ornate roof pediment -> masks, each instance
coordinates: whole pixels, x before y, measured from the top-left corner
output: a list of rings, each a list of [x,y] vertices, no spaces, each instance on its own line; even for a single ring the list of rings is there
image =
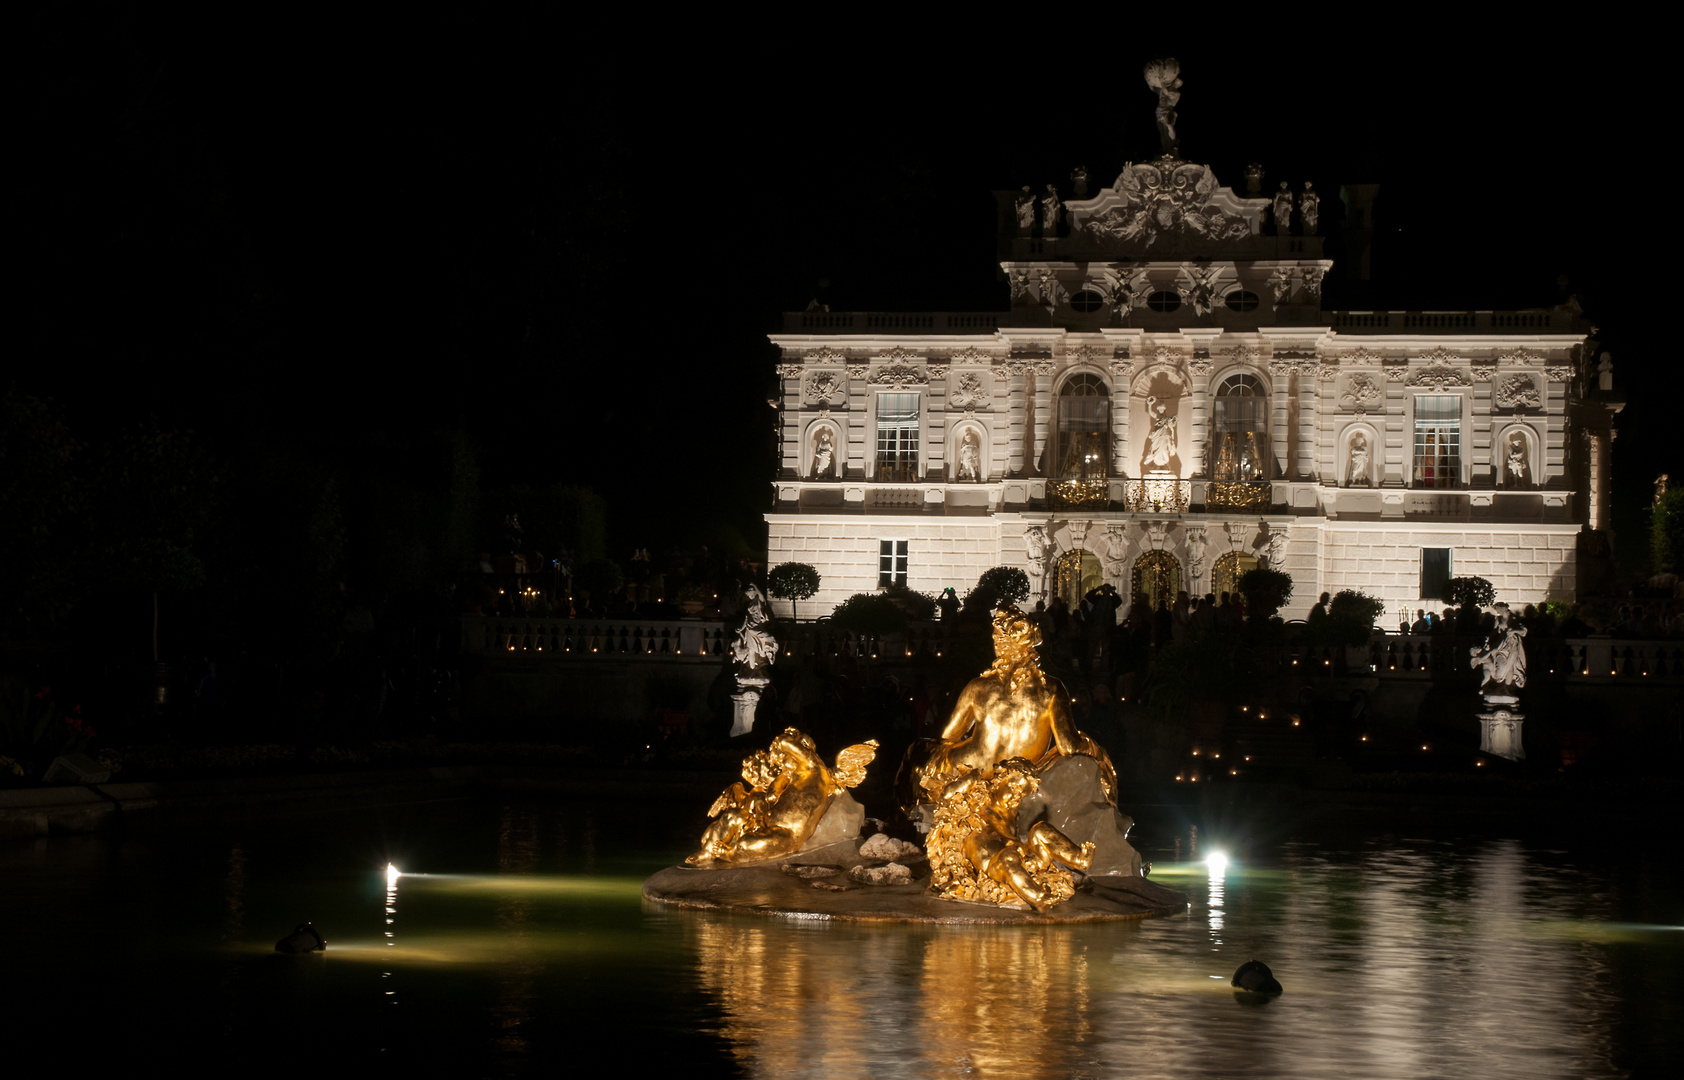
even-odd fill
[[[1239,199],[1231,189],[1219,185],[1209,165],[1186,162],[1168,155],[1150,162],[1127,164],[1113,186],[1092,199],[1065,203],[1072,234],[1106,251],[1138,253],[1153,247],[1178,250],[1216,248],[1258,235],[1268,199]]]

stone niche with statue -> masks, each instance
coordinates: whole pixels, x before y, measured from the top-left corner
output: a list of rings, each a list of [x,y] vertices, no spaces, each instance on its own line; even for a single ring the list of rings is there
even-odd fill
[[[1015,608],[1005,607],[992,620],[996,662],[964,688],[940,736],[912,744],[899,767],[892,827],[862,837],[865,809],[849,792],[863,782],[879,747],[875,740],[841,749],[828,766],[811,738],[790,727],[743,761],[742,779],[725,790],[709,809],[697,851],[682,864],[660,871],[644,882],[644,896],[664,904],[798,917],[943,923],[1056,922],[1139,918],[1186,910],[1187,896],[1154,883],[1127,836],[1134,822],[1117,808],[1117,774],[1106,751],[1072,724],[1068,690],[1040,669],[1037,626]]]

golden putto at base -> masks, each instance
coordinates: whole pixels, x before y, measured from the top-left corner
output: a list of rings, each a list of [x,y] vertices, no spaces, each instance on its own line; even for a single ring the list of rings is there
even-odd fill
[[[718,797],[707,815],[713,819],[702,835],[702,849],[685,860],[688,865],[697,866],[765,861],[799,852],[809,840],[836,796],[861,783],[879,744],[874,740],[848,747],[838,754],[834,770],[826,767],[811,738],[791,726],[775,739],[767,749],[755,752],[743,760],[742,773],[744,783],[735,783]]]
[[[991,779],[967,769],[948,781],[928,776],[926,781],[937,800],[926,850],[931,869],[931,891],[948,898],[1006,906],[1026,905],[1041,913],[1074,895],[1074,877],[1065,867],[1086,870],[1095,846],[1090,842],[1078,846],[1045,820],[1032,824],[1024,840],[1018,840],[1017,821],[1021,801],[1036,791],[1039,783],[1029,762],[1016,757],[996,765]]]

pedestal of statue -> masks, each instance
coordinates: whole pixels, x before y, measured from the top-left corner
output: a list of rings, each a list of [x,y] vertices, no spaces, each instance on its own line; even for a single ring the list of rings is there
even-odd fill
[[[1522,738],[1522,725],[1525,717],[1514,709],[1518,704],[1518,697],[1510,694],[1486,694],[1483,699],[1488,711],[1477,714],[1482,726],[1480,752],[1518,762],[1525,757]]]
[[[770,679],[752,679],[738,678],[737,683],[739,691],[731,695],[733,706],[733,722],[728,737],[734,737],[749,734],[752,730],[762,689],[770,683]]]

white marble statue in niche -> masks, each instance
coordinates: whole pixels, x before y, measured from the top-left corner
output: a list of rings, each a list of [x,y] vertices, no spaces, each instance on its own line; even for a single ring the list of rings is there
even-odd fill
[[[1349,446],[1347,487],[1368,487],[1373,485],[1371,458],[1366,434],[1357,431],[1351,438]]]
[[[980,481],[981,459],[980,439],[974,429],[967,429],[961,439],[958,450],[958,469],[957,478],[962,481]]]
[[[1160,403],[1156,396],[1147,396],[1147,413],[1151,426],[1148,434],[1144,464],[1154,470],[1167,470],[1177,454],[1177,416],[1171,412],[1168,404]]]
[[[1521,487],[1529,483],[1531,471],[1529,465],[1528,445],[1525,436],[1518,432],[1514,432],[1507,438],[1504,468],[1504,485],[1512,487]]]
[[[834,449],[832,435],[830,429],[824,427],[816,436],[812,462],[811,475],[814,479],[825,478],[834,478]]]

